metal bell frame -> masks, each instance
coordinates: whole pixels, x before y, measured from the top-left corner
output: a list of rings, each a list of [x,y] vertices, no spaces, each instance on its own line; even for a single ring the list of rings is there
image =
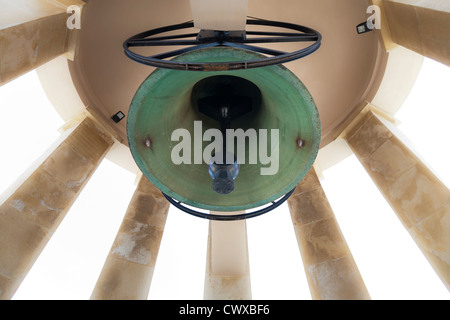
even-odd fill
[[[194,27],[193,21],[173,25],[154,29],[140,33],[129,38],[122,44],[126,56],[136,62],[152,67],[186,71],[223,71],[249,69],[281,64],[300,59],[313,53],[320,48],[322,37],[318,31],[305,26],[289,23],[249,17],[247,25],[267,26],[292,30],[296,32],[241,31],[225,31],[203,30],[197,33],[189,33],[154,37],[160,34]],[[264,54],[263,58],[255,60],[224,62],[192,62],[165,60],[163,59],[172,58],[193,51],[217,46],[237,48]],[[259,216],[271,211],[283,204],[294,192],[295,188],[268,206],[249,213],[233,215],[224,215],[210,214],[191,209],[180,202],[163,193],[164,197],[174,206],[184,212],[200,218],[219,221],[230,221],[243,220]],[[307,47],[290,53],[253,45],[260,43],[282,43],[285,42],[314,42]],[[161,47],[164,46],[189,46],[184,48],[150,56],[144,56],[134,52],[129,48],[146,47]]]

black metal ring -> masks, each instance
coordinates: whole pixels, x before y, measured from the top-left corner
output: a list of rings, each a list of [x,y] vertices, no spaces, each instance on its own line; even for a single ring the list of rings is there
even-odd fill
[[[217,221],[231,221],[244,220],[256,217],[262,215],[271,211],[275,209],[285,202],[294,192],[296,188],[295,188],[289,192],[277,201],[272,202],[270,206],[264,208],[253,212],[243,214],[233,215],[218,215],[201,212],[191,209],[185,206],[180,202],[172,198],[164,193],[162,193],[165,198],[174,206],[184,212],[197,217]]]
[[[124,42],[123,46],[126,56],[135,61],[142,64],[159,68],[192,71],[221,71],[247,69],[262,67],[273,65],[281,64],[299,59],[315,52],[321,45],[322,35],[315,30],[307,27],[290,23],[257,19],[249,19],[246,24],[250,25],[269,26],[293,30],[297,32],[281,32],[247,31],[245,35],[254,35],[259,37],[248,38],[223,37],[200,40],[197,33],[191,33],[176,35],[152,37],[161,33],[195,27],[193,22],[187,22],[146,31],[129,38]],[[261,53],[272,56],[255,60],[226,62],[199,63],[163,60],[185,53],[204,48],[221,46],[239,48]],[[312,45],[297,51],[289,53],[262,47],[254,46],[255,43],[307,42],[311,42],[315,42]],[[146,47],[149,46],[191,46],[186,48],[149,56],[140,55],[130,50],[130,47]],[[189,40],[187,39],[195,36],[195,40]]]

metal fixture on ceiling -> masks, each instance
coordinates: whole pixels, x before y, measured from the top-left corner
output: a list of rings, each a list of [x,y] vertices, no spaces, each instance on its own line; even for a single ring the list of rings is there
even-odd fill
[[[319,32],[308,27],[290,23],[254,18],[247,20],[247,25],[252,25],[286,29],[291,31],[276,32],[272,31],[225,31],[203,30],[197,33],[190,33],[162,36],[156,36],[164,33],[186,29],[194,27],[194,21],[187,22],[146,31],[131,37],[124,42],[123,47],[126,55],[131,59],[139,63],[150,66],[177,70],[196,71],[219,71],[249,69],[287,63],[310,55],[320,48],[322,37]],[[204,48],[217,47],[217,46],[238,48],[264,54],[270,56],[258,60],[208,63],[204,62],[170,61],[163,59],[172,58],[185,53]],[[283,43],[284,42],[313,42],[309,46],[290,53],[257,46],[253,44]],[[150,46],[156,47],[169,46],[188,46],[184,48],[150,56],[144,56],[134,52],[130,48],[146,47]]]

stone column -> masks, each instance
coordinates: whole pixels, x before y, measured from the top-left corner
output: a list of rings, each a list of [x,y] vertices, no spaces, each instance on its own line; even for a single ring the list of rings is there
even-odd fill
[[[67,8],[71,5],[76,5],[80,10],[72,14],[80,15],[81,8],[85,2],[78,0],[35,1],[21,0],[16,0],[12,1],[1,1],[0,26],[0,86],[27,72],[32,70],[40,66],[58,56],[71,51],[68,57],[73,57],[73,51],[75,48],[77,29],[67,27],[67,21],[71,17],[67,12]]]
[[[322,188],[314,169],[313,168],[298,186],[293,195],[288,199],[288,203],[307,278],[313,300],[370,300],[368,292],[347,244],[341,232],[331,207]]]
[[[169,203],[158,189],[151,184],[146,178],[142,177],[134,194],[116,238],[91,296],[91,300],[146,300],[148,295],[156,262],[169,208]]]
[[[10,299],[17,289],[37,258],[81,191],[112,145],[113,141],[110,136],[90,118],[86,118],[81,123],[64,134],[43,158],[39,161],[0,197],[0,299]]]
[[[450,2],[443,0],[439,1],[435,0],[411,0],[393,1],[383,0],[382,4],[390,33],[393,42],[412,50],[422,55],[436,60],[450,66]]]
[[[252,300],[248,250],[246,220],[238,221],[210,221],[209,226],[207,260],[204,291],[204,300]],[[239,214],[244,212],[235,212],[229,214]],[[212,214],[224,214],[223,212],[219,213],[212,212]]]
[[[450,193],[448,189],[401,139],[401,135],[395,127],[377,117],[369,110],[353,123],[345,135],[346,140],[351,148],[412,237],[422,251],[446,286],[450,289]],[[445,138],[441,147],[446,148]]]

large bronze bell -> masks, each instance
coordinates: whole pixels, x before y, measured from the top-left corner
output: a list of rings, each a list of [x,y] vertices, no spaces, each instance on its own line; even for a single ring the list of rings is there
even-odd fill
[[[304,177],[311,168],[319,150],[321,135],[320,119],[314,101],[305,86],[292,72],[280,65],[247,70],[203,72],[156,69],[142,84],[135,94],[128,113],[127,135],[130,149],[137,164],[147,178],[165,194],[187,205],[213,211],[239,211],[259,207],[274,201],[292,190]],[[215,181],[211,169],[210,155],[225,159],[225,151],[220,157],[214,153],[209,129],[221,130],[226,141],[225,129],[242,129],[241,133],[257,133],[257,143],[251,143],[251,137],[244,142],[245,156],[238,149],[242,144],[235,143],[235,148],[230,150],[232,161],[222,163],[230,166],[228,171],[223,169],[222,181],[217,172]],[[176,58],[185,61],[217,62],[259,59],[260,55],[256,53],[234,48],[216,47],[189,52]],[[179,133],[189,133],[190,140],[184,140]],[[174,161],[173,154],[179,155],[184,161]],[[235,177],[226,176],[226,172],[234,173]],[[227,181],[232,183],[227,190]],[[261,141],[268,143],[261,146]]]

